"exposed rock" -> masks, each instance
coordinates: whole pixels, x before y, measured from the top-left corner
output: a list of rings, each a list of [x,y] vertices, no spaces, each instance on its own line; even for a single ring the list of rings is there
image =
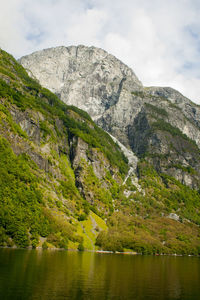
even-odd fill
[[[127,95],[131,98],[128,91],[141,89],[142,85],[133,72],[133,71],[116,58],[105,51],[94,47],[87,47],[80,45],[81,46],[61,47],[48,49],[36,52],[29,56],[26,56],[20,59],[21,64],[28,70],[30,75],[38,79],[41,84],[55,93],[66,103],[69,104],[74,105],[88,112],[95,119],[102,115],[107,109],[117,104],[127,89]]]
[[[199,254],[200,196],[198,192],[183,185],[174,178],[192,187],[198,187],[200,154],[197,145],[187,136],[194,136],[194,128],[198,125],[164,96],[153,95],[139,84],[135,85],[135,90],[130,92],[127,85],[125,90],[126,81],[122,78],[119,84],[119,97],[109,99],[110,105],[103,107],[103,114],[97,121],[102,122],[102,126],[110,127],[109,132],[115,132],[118,139],[112,138],[96,125],[86,113],[74,107],[66,106],[54,95],[29,78],[24,71],[10,55],[1,50],[1,68],[0,127],[1,203],[1,245],[11,246],[13,242],[20,247],[27,247],[31,242],[33,247],[37,247],[38,237],[43,236],[47,243],[60,247],[67,247],[67,241],[84,246],[90,242],[90,249],[94,249],[94,240],[97,236],[96,224],[103,229],[96,241],[96,245],[103,249],[115,251],[129,248],[144,253],[173,253],[175,249],[182,253]],[[128,115],[122,110],[127,107]],[[183,135],[182,125],[187,135]],[[87,217],[89,222],[83,222]]]
[[[149,86],[148,91],[151,95],[159,96],[157,97],[163,97],[167,99],[181,109],[181,110],[185,115],[188,118],[193,122],[200,128],[200,107],[194,103],[177,91],[169,87],[150,87]]]
[[[184,133],[200,145],[200,133],[196,126],[200,129],[200,108],[178,92],[171,88],[154,87],[144,88],[131,69],[125,65],[113,56],[101,49],[93,47],[86,47],[82,46],[59,47],[42,50],[21,58],[20,62],[28,71],[31,76],[37,78],[42,85],[56,93],[65,103],[76,106],[88,112],[91,116],[99,125],[121,141],[124,144],[128,146],[131,142],[128,136],[130,135],[138,114],[146,102],[167,109],[169,116],[169,121]],[[180,117],[180,108],[187,119]],[[170,107],[170,103],[174,105]]]
[[[121,144],[118,143],[121,148],[126,147],[123,151],[128,158],[131,166],[135,173],[137,162],[137,158],[127,149],[131,149],[138,157],[146,157],[150,153],[149,160],[159,172],[163,172],[173,176],[182,182],[192,187],[198,187],[200,174],[199,150],[192,145],[191,139],[200,149],[200,107],[192,102],[177,91],[171,88],[165,87],[152,87],[144,88],[135,75],[133,71],[113,56],[109,54],[104,50],[93,47],[77,46],[60,47],[43,50],[21,58],[20,62],[28,71],[31,76],[35,78],[44,86],[54,92],[67,104],[76,106],[88,112],[98,125],[115,137]],[[185,169],[190,167],[195,170],[190,175]],[[170,165],[182,165],[181,169]],[[186,140],[184,137],[184,133],[190,139]],[[96,167],[96,173],[98,174],[98,167]],[[23,127],[28,127],[24,123]],[[159,121],[162,126],[158,125]]]
[[[179,216],[178,215],[174,213],[170,213],[168,216],[168,218],[172,219],[176,221],[179,221]]]
[[[131,171],[129,169],[129,173],[132,173],[136,171],[138,159],[136,155],[132,151],[127,148],[120,142],[119,141],[119,140],[110,134],[110,135],[115,142],[116,143],[117,143],[123,152],[126,157],[127,157],[128,161]]]
[[[40,143],[40,131],[39,120],[40,122],[39,114],[36,114],[36,113],[30,117],[28,111],[26,111],[26,113],[20,111],[13,107],[12,107],[11,111],[10,111],[13,118],[17,124],[19,124],[23,131],[24,130],[27,134],[27,135],[39,145]]]

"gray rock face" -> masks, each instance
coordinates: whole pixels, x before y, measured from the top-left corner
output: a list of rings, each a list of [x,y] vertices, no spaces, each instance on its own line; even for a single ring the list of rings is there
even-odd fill
[[[200,106],[194,103],[177,91],[169,87],[149,87],[148,90],[149,93],[154,96],[161,97],[168,99],[171,103],[178,107],[188,119],[192,122],[200,129]],[[187,130],[185,127],[185,133],[187,136]],[[195,139],[194,137],[191,139]],[[184,128],[183,131],[184,133]]]
[[[179,221],[179,216],[178,215],[174,213],[170,213],[168,217],[168,218],[172,219],[176,221]]]
[[[67,104],[76,106],[86,111],[95,119],[102,115],[107,109],[117,104],[125,91],[142,89],[142,85],[133,72],[133,71],[113,56],[104,51],[104,50],[93,47],[77,46],[78,47],[72,46],[70,47],[60,47],[43,50],[21,58],[20,63],[28,70],[30,75],[38,79],[42,86],[44,86],[56,94]]]
[[[138,159],[136,155],[134,155],[134,153],[130,150],[128,149],[114,137],[110,134],[110,135],[114,141],[114,142],[118,144],[120,148],[128,160],[128,163],[130,167],[135,172],[137,167]]]
[[[28,71],[30,75],[38,80],[42,85],[55,93],[67,104],[76,106],[88,112],[95,121],[102,127],[120,140],[124,145],[129,146],[130,142],[127,135],[128,131],[130,131],[135,119],[143,106],[146,102],[169,110],[172,114],[170,121],[184,133],[194,140],[195,140],[200,147],[200,133],[195,127],[200,128],[200,108],[178,92],[170,88],[155,87],[147,88],[143,88],[142,84],[137,78],[133,71],[113,56],[101,49],[93,47],[78,46],[62,47],[64,46],[39,51],[27,56],[21,57],[20,62]],[[184,124],[180,117],[180,108],[184,116],[189,120],[184,119]],[[174,115],[175,109],[173,110],[170,104],[177,106],[176,115]]]
[[[200,164],[199,159],[199,150],[192,146],[192,142],[184,140],[187,137],[195,142],[200,149],[200,106],[193,103],[174,89],[166,87],[153,87],[145,88],[137,78],[133,71],[116,58],[103,50],[94,47],[76,46],[69,47],[60,47],[43,50],[21,58],[20,63],[27,69],[29,74],[40,82],[40,84],[57,94],[66,104],[76,106],[88,112],[93,119],[98,125],[118,139],[122,144],[136,153],[139,157],[144,156],[148,153],[154,154],[154,158],[148,158],[159,171],[167,173],[173,176],[182,182],[186,184],[194,187],[198,186],[198,181]],[[193,171],[192,175],[184,172],[188,167],[192,167]],[[135,164],[133,169],[136,169],[137,162],[135,159]],[[193,173],[196,174],[194,183]]]

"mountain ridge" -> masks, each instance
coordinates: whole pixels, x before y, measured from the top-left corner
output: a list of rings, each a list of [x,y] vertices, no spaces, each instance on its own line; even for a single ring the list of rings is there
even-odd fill
[[[113,251],[133,251],[144,254],[200,254],[199,226],[200,222],[200,194],[198,190],[198,176],[199,151],[197,145],[177,128],[166,122],[169,113],[163,108],[146,103],[135,119],[130,138],[138,154],[136,159],[131,150],[127,150],[131,166],[118,145],[116,138],[112,139],[104,130],[97,126],[88,114],[77,107],[64,104],[59,98],[30,77],[11,55],[0,49],[0,246],[19,247],[37,247],[88,250],[101,249]],[[137,90],[131,97],[139,101],[144,98],[144,94]],[[177,113],[177,108],[172,105],[167,108]],[[188,187],[183,183],[182,176],[189,182]],[[176,172],[178,179],[173,178]],[[167,169],[170,174],[162,171]]]
[[[37,52],[21,58],[20,63],[43,85],[53,91],[59,96],[61,100],[68,104],[72,104],[88,112],[95,122],[98,125],[120,141],[125,146],[133,151],[137,156],[146,155],[146,154],[176,156],[174,165],[182,165],[182,169],[178,171],[172,168],[167,169],[165,164],[173,164],[169,162],[164,162],[159,166],[158,161],[151,159],[151,162],[158,170],[173,176],[182,182],[193,187],[198,187],[198,180],[200,167],[199,162],[191,152],[183,140],[185,135],[192,141],[196,143],[198,148],[200,148],[200,107],[185,97],[177,91],[168,87],[143,87],[133,71],[112,55],[101,49],[93,47],[79,46],[62,47],[62,46]],[[187,174],[183,171],[184,167],[188,167],[192,164],[198,174],[195,179],[191,174]],[[164,137],[167,134],[163,132],[164,127],[172,135],[170,143]],[[179,139],[182,146],[188,148],[181,150],[174,139],[173,134]],[[172,143],[174,151],[169,147]],[[151,146],[155,143],[155,147]],[[182,153],[180,156],[178,152]]]

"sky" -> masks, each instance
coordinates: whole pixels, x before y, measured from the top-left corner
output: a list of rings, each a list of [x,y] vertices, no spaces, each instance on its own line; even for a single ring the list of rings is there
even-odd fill
[[[131,67],[144,86],[171,86],[198,104],[200,104],[200,0],[194,0],[5,0],[1,0],[0,19],[0,47],[10,53],[16,58],[26,55],[41,49],[58,46],[83,45],[100,47],[112,54]]]

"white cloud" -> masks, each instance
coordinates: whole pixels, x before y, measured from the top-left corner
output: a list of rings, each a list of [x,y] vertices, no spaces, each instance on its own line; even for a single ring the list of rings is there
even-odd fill
[[[9,51],[13,54],[19,54],[21,53],[23,48],[27,49],[28,47],[29,42],[25,40],[23,34],[24,20],[23,15],[20,11],[20,7],[23,1],[17,0],[11,0],[9,1],[5,1],[7,2],[1,4],[0,17],[0,46],[4,49]]]
[[[104,12],[100,10],[92,9],[87,9],[84,13],[79,16],[77,21],[77,15],[72,21],[72,26],[69,27],[66,31],[67,36],[69,41],[71,41],[71,43],[78,44],[84,44],[91,45],[95,44],[95,45],[100,47],[101,46],[101,42],[99,34],[100,34],[103,26],[107,19],[107,14]]]
[[[61,45],[83,44],[97,46],[103,48],[116,56],[132,68],[144,85],[151,85],[172,86],[196,102],[200,104],[200,38],[199,34],[200,30],[200,3],[196,0],[128,0],[123,1],[118,0],[21,0],[8,0],[1,4],[0,19],[0,42],[1,47],[18,57],[43,48]]]

